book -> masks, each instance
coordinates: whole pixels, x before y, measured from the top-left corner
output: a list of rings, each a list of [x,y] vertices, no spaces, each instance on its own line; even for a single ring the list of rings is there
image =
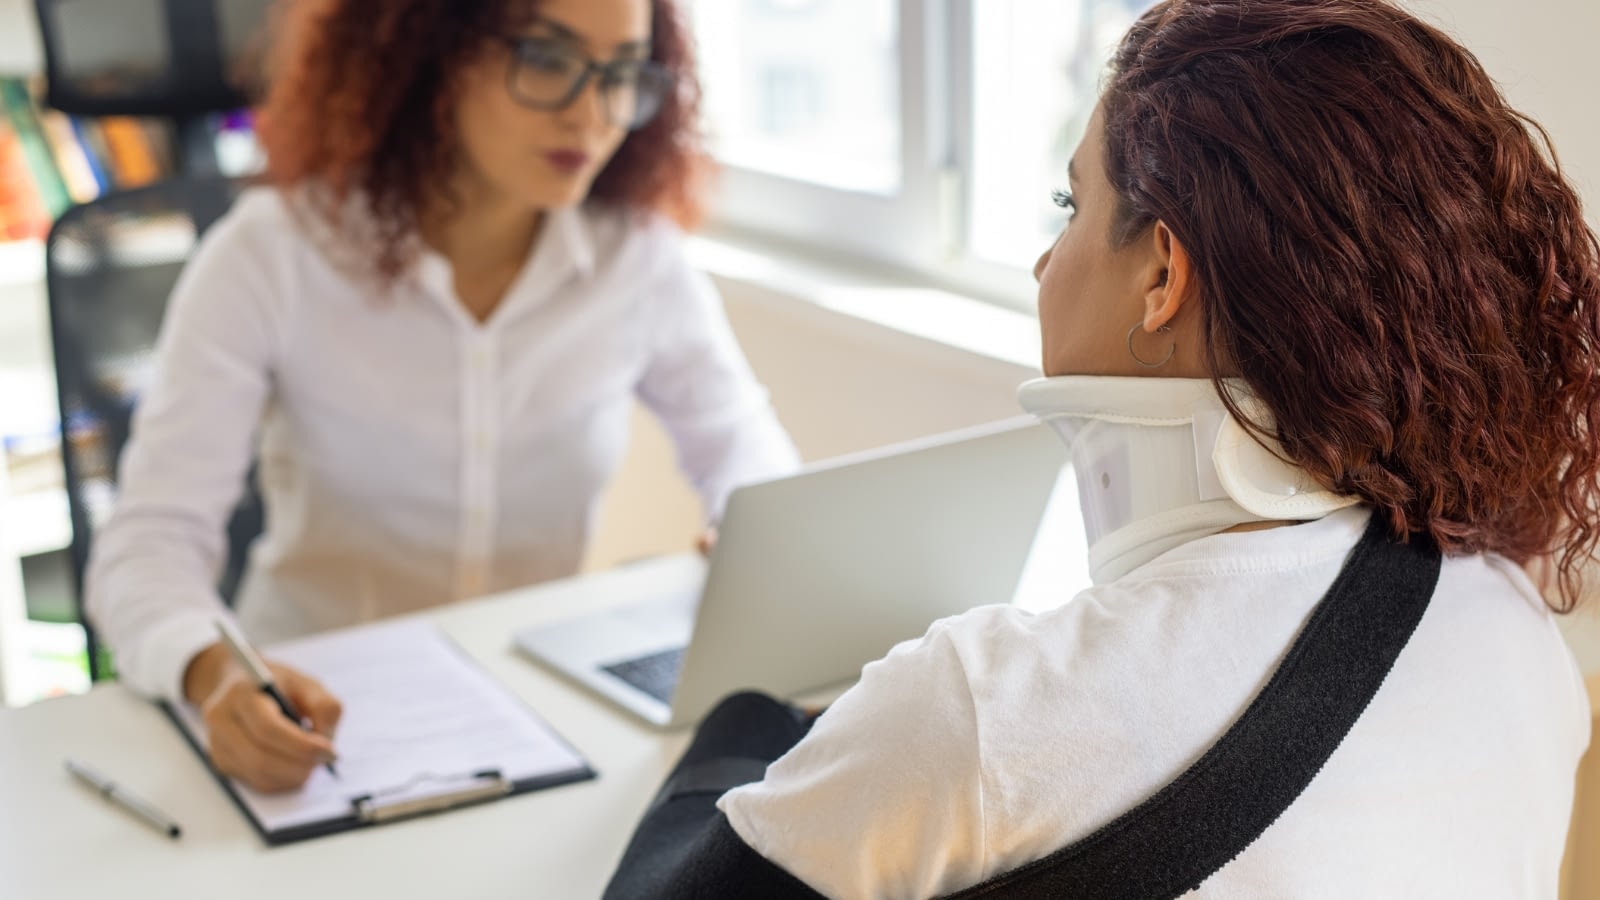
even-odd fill
[[[102,193],[103,187],[92,166],[86,150],[79,140],[67,115],[55,110],[39,109],[37,117],[43,133],[70,198],[75,203],[84,203],[94,199]]]
[[[51,218],[60,215],[72,202],[33,111],[33,102],[25,80],[13,77],[0,78],[0,104],[22,149],[24,157],[39,195]]]
[[[110,153],[105,143],[98,124],[95,120],[76,116],[69,116],[75,135],[83,149],[100,189],[101,193],[114,189],[115,185],[109,166]]]
[[[175,127],[171,120],[152,117],[139,117],[137,121],[145,136],[145,140],[163,179],[172,175],[180,170],[176,142]]]
[[[4,117],[0,115],[0,242],[27,239],[42,239],[49,231],[52,220],[37,190],[21,142]]]
[[[94,176],[86,150],[76,136],[66,114],[45,106],[46,85],[41,77],[22,81],[23,90],[18,93],[26,97],[28,108],[49,151],[57,173],[68,195],[69,202],[82,203],[94,199],[104,190]],[[23,99],[20,95],[16,102],[20,105]]]
[[[429,623],[402,619],[317,635],[263,648],[263,656],[292,666],[316,678],[342,702],[344,713],[335,738],[338,775],[317,768],[302,789],[265,795],[219,775],[218,779],[267,844],[281,844],[594,777],[594,772],[578,752]],[[197,751],[206,759],[206,728],[197,710],[187,704],[167,704],[166,709]]]
[[[70,115],[46,106],[43,79],[0,75],[0,126],[8,131],[4,197],[5,209],[0,211],[0,240],[39,236],[41,218],[36,207],[43,205],[45,229],[71,205],[91,202],[108,191],[135,189],[168,178],[184,168],[174,121],[162,117],[140,116],[83,117]],[[199,152],[216,154],[214,165],[229,176],[248,176],[261,170],[263,161],[249,109],[205,116]],[[18,160],[27,176],[19,180]],[[197,165],[203,170],[209,165],[203,158]]]
[[[150,184],[160,179],[163,172],[150,136],[138,119],[122,116],[107,116],[99,122],[109,154],[110,166],[117,189],[132,189]]]

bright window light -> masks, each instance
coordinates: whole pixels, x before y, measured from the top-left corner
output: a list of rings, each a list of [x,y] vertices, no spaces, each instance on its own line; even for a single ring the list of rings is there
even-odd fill
[[[1106,65],[1118,41],[1151,0],[984,0],[973,3],[974,131],[968,240],[972,255],[990,262],[1026,267],[1053,241],[1064,221],[1063,212],[1049,200],[1052,189],[1066,189],[1066,167],[1092,113]]]
[[[888,195],[900,185],[900,145],[898,23],[895,0],[698,0],[693,4],[708,129],[716,156],[725,164],[848,191]]]

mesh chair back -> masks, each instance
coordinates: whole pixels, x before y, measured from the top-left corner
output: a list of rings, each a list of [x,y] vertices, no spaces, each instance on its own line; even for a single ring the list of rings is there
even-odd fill
[[[48,106],[76,115],[137,115],[179,117],[247,107],[260,86],[269,6],[276,0],[35,0],[48,80]]]
[[[199,235],[228,208],[241,186],[230,179],[177,179],[137,190],[113,193],[70,209],[54,224],[46,243],[46,283],[63,433],[62,451],[72,531],[71,554],[79,617],[88,632],[91,678],[101,675],[98,646],[83,616],[83,576],[95,523],[103,521],[115,496],[117,460],[128,437],[133,406],[152,371],[153,353],[167,299]],[[243,571],[248,547],[265,523],[251,477],[229,526],[229,559],[219,587],[229,600]]]

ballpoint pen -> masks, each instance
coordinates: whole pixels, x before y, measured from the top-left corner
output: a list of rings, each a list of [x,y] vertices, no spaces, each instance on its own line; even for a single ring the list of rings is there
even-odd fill
[[[216,624],[223,641],[235,658],[249,673],[259,689],[273,700],[285,716],[305,730],[310,730],[310,724],[300,714],[278,687],[267,665],[239,632],[227,620],[218,618]],[[331,760],[324,764],[328,772],[336,778],[338,774]]]
[[[181,827],[169,817],[145,801],[128,793],[108,778],[84,764],[69,758],[65,760],[66,769],[77,779],[92,788],[107,800],[136,816],[147,824],[174,839],[180,838]]]

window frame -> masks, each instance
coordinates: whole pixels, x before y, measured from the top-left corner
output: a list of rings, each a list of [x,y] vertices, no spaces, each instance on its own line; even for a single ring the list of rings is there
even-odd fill
[[[965,241],[972,204],[968,172],[974,157],[972,21],[974,0],[896,0],[900,120],[899,189],[886,195],[832,187],[721,162],[709,222],[718,231],[784,243],[822,256],[871,265],[923,282],[1016,309],[1033,310],[1032,274],[1016,267],[980,260],[968,254]]]

